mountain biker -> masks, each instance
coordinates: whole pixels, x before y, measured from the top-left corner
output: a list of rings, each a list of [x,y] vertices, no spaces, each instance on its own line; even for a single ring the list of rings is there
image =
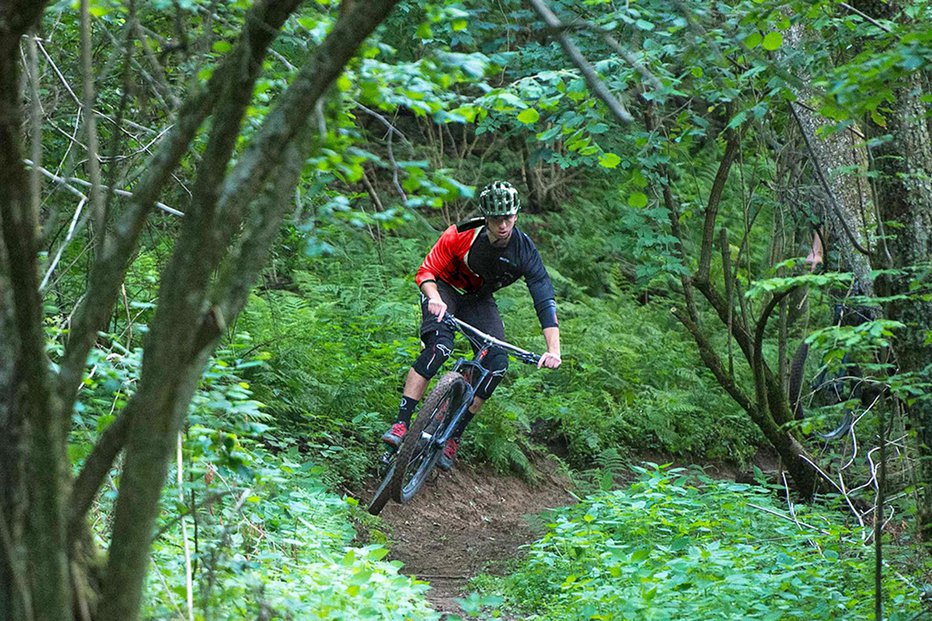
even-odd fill
[[[547,352],[541,356],[537,366],[555,369],[561,365],[559,332],[553,287],[536,248],[530,238],[515,226],[520,200],[517,190],[507,181],[496,181],[487,185],[480,193],[478,202],[482,216],[453,225],[445,230],[417,270],[415,280],[420,289],[422,317],[420,335],[424,348],[408,372],[396,421],[381,439],[397,449],[406,433],[412,415],[429,382],[452,352],[454,331],[441,320],[446,312],[501,340],[505,340],[504,326],[492,293],[523,277],[531,294],[547,346]],[[505,352],[493,350],[481,364],[492,372],[478,388],[474,400],[447,444],[437,464],[442,470],[450,471],[464,429],[501,380],[508,366],[508,357]]]

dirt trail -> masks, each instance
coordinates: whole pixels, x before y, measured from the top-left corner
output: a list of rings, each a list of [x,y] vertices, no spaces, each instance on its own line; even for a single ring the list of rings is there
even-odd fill
[[[505,573],[513,560],[523,554],[521,547],[539,537],[544,531],[543,521],[537,517],[543,511],[572,504],[574,499],[569,492],[571,484],[551,460],[540,460],[533,465],[541,475],[536,483],[529,483],[515,476],[501,476],[488,467],[471,468],[462,464],[452,472],[434,475],[409,505],[388,504],[381,515],[392,532],[391,557],[404,563],[403,573],[432,583],[427,599],[442,613],[459,613],[460,609],[454,600],[469,593],[467,580],[481,573]]]

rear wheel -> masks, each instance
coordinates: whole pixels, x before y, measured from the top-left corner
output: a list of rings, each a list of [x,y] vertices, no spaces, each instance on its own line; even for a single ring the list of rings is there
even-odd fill
[[[461,404],[466,390],[466,381],[459,372],[449,372],[441,378],[422,405],[416,418],[405,436],[397,457],[394,476],[391,483],[391,497],[398,502],[407,503],[413,498],[435,466],[443,449],[432,440],[443,428],[445,423]]]
[[[839,363],[831,369],[810,355],[809,346],[805,342],[800,345],[790,364],[789,391],[790,407],[796,420],[802,420],[809,415],[819,412],[829,415],[840,408],[843,414],[841,420],[834,429],[817,435],[826,440],[835,440],[847,434],[850,429],[854,419],[852,408],[861,398],[861,372],[856,364],[849,362],[847,353]]]

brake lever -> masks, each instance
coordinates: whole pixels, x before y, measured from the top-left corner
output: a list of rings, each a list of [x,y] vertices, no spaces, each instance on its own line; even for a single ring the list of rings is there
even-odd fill
[[[528,352],[527,354],[521,354],[518,358],[523,362],[530,364],[537,365],[542,357],[536,354]]]

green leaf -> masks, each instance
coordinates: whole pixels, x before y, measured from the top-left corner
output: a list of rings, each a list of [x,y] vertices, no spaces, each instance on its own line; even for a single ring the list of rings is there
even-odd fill
[[[517,115],[517,119],[522,123],[526,125],[532,124],[539,120],[540,116],[538,111],[533,108],[527,108]]]
[[[770,32],[763,38],[762,47],[769,51],[774,51],[778,49],[782,46],[783,36],[780,32]]]
[[[727,126],[729,129],[733,129],[737,127],[743,123],[746,119],[747,115],[747,111],[743,110],[737,113],[729,122]]]
[[[760,32],[755,31],[743,40],[743,44],[749,49],[753,49],[759,45],[760,45],[763,38]]]
[[[636,192],[631,194],[628,198],[628,205],[637,208],[641,208],[645,207],[648,203],[648,198],[646,194],[640,192]]]
[[[599,159],[599,163],[602,167],[611,169],[616,168],[621,161],[620,157],[614,153],[609,152],[603,154]]]
[[[451,26],[453,31],[461,31],[466,29],[468,22],[466,19],[457,19],[452,22]]]
[[[212,51],[219,53],[226,53],[232,49],[232,44],[226,41],[222,40],[217,40],[212,46]]]

